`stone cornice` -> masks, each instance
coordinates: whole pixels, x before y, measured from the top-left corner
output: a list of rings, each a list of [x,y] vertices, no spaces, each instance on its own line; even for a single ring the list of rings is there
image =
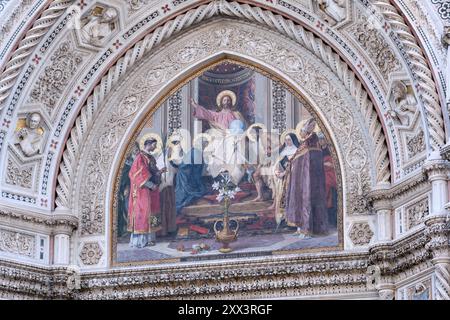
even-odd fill
[[[83,273],[74,273],[81,283],[79,289],[70,289],[70,277],[74,275],[64,268],[38,267],[17,263],[0,261],[0,273],[6,280],[6,285],[0,288],[0,296],[15,296],[27,295],[27,286],[32,294],[43,298],[108,299],[165,298],[231,298],[268,298],[298,296],[310,296],[318,294],[334,294],[345,293],[349,294],[370,293],[366,287],[367,253],[332,253],[268,258],[263,261],[249,260],[218,264],[214,263],[201,263],[194,267],[185,268],[181,265],[171,266],[132,268]],[[21,286],[12,285],[17,280]],[[41,278],[37,277],[41,273]]]
[[[447,237],[448,248],[448,223],[445,217],[431,217],[426,220],[426,224],[416,232],[394,242],[374,245],[366,252],[335,252],[279,256],[262,259],[249,259],[226,262],[204,262],[189,266],[179,265],[161,265],[92,271],[71,271],[70,267],[45,267],[0,260],[0,275],[4,280],[0,286],[0,297],[63,299],[132,299],[155,298],[159,299],[176,298],[214,298],[219,299],[232,298],[279,298],[292,296],[305,297],[316,295],[353,294],[375,294],[374,287],[368,285],[371,276],[368,270],[373,266],[379,269],[381,278],[398,276],[418,267],[429,265],[436,248],[430,246],[434,239],[441,239],[443,235]],[[442,249],[443,241],[438,242],[442,245],[437,249]]]
[[[441,149],[440,153],[443,159],[450,161],[450,144],[448,144],[441,148]]]
[[[375,265],[379,267],[382,275],[387,276],[392,276],[400,274],[416,266],[431,260],[437,253],[448,252],[449,246],[449,236],[450,224],[445,216],[427,217],[424,226],[414,233],[394,242],[378,244],[373,246],[369,249],[369,266]]]
[[[413,189],[417,189],[421,186],[428,184],[427,176],[422,172],[405,180],[395,185],[390,188],[378,189],[372,190],[368,195],[368,199],[373,202],[377,201],[381,201],[392,200],[408,193],[412,192]]]
[[[43,227],[51,231],[61,232],[70,234],[74,230],[78,228],[78,218],[68,214],[58,214],[48,215],[40,213],[29,211],[22,211],[14,210],[10,209],[0,208],[0,226],[3,221],[13,221],[25,224],[29,227],[33,227],[34,226],[42,228]]]

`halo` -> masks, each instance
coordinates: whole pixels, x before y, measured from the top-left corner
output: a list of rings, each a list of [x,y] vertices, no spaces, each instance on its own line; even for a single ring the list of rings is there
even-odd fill
[[[246,135],[251,142],[256,142],[256,138],[250,134],[254,128],[260,128],[264,131],[262,132],[268,132],[267,128],[264,124],[260,123],[256,123],[252,125],[246,130]]]
[[[287,135],[292,133],[296,135],[298,139],[299,137],[299,136],[297,132],[297,130],[293,129],[289,129],[285,131],[281,134],[280,139],[280,145],[283,145],[285,142],[285,138],[286,140]]]
[[[301,137],[301,132],[302,128],[306,125],[307,122],[311,120],[311,118],[307,119],[300,122],[298,124],[295,131],[296,131],[297,137],[298,137],[300,141],[301,141],[305,140]],[[316,120],[316,125],[313,131],[313,132],[317,133],[316,134],[320,132],[321,130]]]
[[[157,143],[157,145],[156,149],[152,152],[150,153],[153,155],[159,155],[162,151],[162,145],[163,145],[161,137],[158,134],[154,133],[148,133],[144,135],[143,135],[139,142],[139,146],[141,151],[145,150],[144,149],[144,145],[145,141],[152,138],[156,139]]]
[[[216,99],[216,103],[219,108],[221,108],[221,102],[223,97],[228,95],[229,96],[230,96],[232,100],[232,104],[233,108],[235,106],[237,101],[237,97],[235,93],[233,91],[229,90],[224,90],[218,94]]]

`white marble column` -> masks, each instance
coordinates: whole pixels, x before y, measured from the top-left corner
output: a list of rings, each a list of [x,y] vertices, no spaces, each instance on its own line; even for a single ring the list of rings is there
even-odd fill
[[[378,228],[377,233],[378,231],[378,241],[380,242],[384,242],[389,241],[393,239],[393,223],[392,210],[390,209],[379,209],[381,210],[377,210],[377,214]]]
[[[70,238],[68,235],[64,234],[58,234],[54,236],[54,264],[57,265],[68,265],[70,260]]]
[[[379,184],[372,192],[374,195],[378,193],[381,196],[374,196],[373,203],[373,208],[375,209],[377,217],[377,242],[387,242],[393,240],[394,230],[394,219],[393,208],[390,200],[385,197],[389,193],[390,184]]]
[[[66,208],[57,208],[54,212],[54,216],[55,226],[53,230],[53,264],[58,265],[70,265],[71,249],[71,244],[72,236],[74,231],[78,226],[78,217],[71,215],[71,211]]]
[[[424,170],[428,176],[428,180],[431,182],[432,190],[430,216],[446,215],[446,206],[448,202],[448,177],[450,170],[450,162],[441,158],[440,154],[436,153],[432,153],[427,161],[424,166]]]

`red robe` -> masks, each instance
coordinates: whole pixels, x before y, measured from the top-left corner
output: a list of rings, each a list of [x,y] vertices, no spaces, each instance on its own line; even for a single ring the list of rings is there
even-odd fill
[[[333,203],[332,188],[336,189],[337,187],[337,182],[335,170],[332,157],[329,155],[325,155],[324,158],[325,181],[326,185],[327,205],[327,208],[333,208]]]
[[[135,159],[129,172],[130,184],[130,192],[128,216],[128,231],[134,234],[144,234],[161,230],[160,223],[160,196],[159,187],[152,191],[144,185],[152,176],[149,166],[156,167],[156,162],[153,156],[140,152]]]

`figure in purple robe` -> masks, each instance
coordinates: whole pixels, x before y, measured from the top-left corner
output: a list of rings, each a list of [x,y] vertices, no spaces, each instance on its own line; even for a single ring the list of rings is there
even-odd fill
[[[312,119],[307,122],[302,130],[301,135],[304,140],[290,161],[287,169],[281,204],[285,208],[286,218],[288,225],[297,227],[297,235],[302,239],[311,237],[311,235],[322,235],[327,233],[328,229],[328,221],[326,201],[326,192],[325,175],[323,163],[323,155],[318,136],[314,131],[317,123]]]

